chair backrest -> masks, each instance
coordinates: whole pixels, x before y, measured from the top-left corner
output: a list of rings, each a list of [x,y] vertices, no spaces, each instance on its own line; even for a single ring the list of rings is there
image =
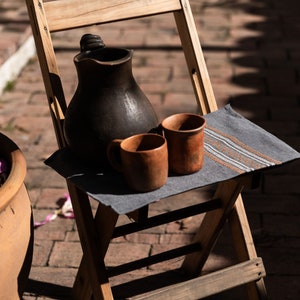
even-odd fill
[[[173,12],[184,52],[199,108],[200,114],[204,114],[214,111],[217,107],[207,70],[190,6],[188,0],[100,0],[54,0],[50,1],[34,0],[26,0],[39,60],[51,114],[59,147],[65,146],[64,137],[62,127],[65,113],[67,108],[52,41],[51,33],[59,31],[129,19],[149,16],[159,14]]]

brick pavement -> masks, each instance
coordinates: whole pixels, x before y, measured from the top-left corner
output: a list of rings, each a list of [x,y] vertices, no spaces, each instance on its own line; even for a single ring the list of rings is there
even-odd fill
[[[297,0],[272,0],[266,1],[250,0],[228,1],[206,0],[200,1],[192,0],[191,2],[211,79],[219,107],[229,102],[246,117],[279,137],[300,151],[300,75],[299,5]],[[300,237],[299,160],[283,167],[265,172],[260,189],[245,192],[244,199],[251,227],[253,231],[258,254],[263,257],[267,273],[266,284],[271,300],[299,299],[300,263],[299,259]],[[24,153],[28,164],[26,183],[31,197],[35,220],[39,221],[57,208],[66,191],[64,180],[43,164],[43,160],[56,149],[38,64],[34,56],[9,88],[0,96],[0,129],[20,146]],[[134,59],[134,73],[137,80],[150,99],[160,118],[169,114],[184,110],[192,111],[196,108],[191,100],[193,94],[184,65],[182,54],[178,51],[179,41],[174,27],[171,23],[172,16],[160,16],[143,20],[127,21],[126,26],[116,23],[88,30],[100,33],[108,45],[124,45],[135,48]],[[35,231],[34,255],[29,285],[23,299],[64,299],[72,285],[80,259],[81,252],[74,220],[59,218]],[[131,254],[135,257],[159,252],[172,244],[183,243],[193,235],[197,219],[193,218],[117,239],[110,247],[107,259],[113,265],[128,258],[125,254]],[[24,3],[20,0],[13,2],[7,0],[0,2],[0,65],[7,61],[23,43],[29,32]],[[61,71],[66,91],[66,98],[70,99],[76,87],[76,75],[72,60],[78,49],[78,44],[82,31],[72,32],[64,35],[57,34],[54,42],[59,50],[58,58],[62,65]],[[205,269],[210,270],[231,262],[231,251],[226,230]],[[180,261],[175,259],[167,264],[155,265],[146,270],[141,270],[125,276],[123,282],[134,276],[142,276],[178,265]],[[213,299],[244,299],[239,293],[225,293]],[[169,210],[168,203],[162,202],[154,205],[153,212]],[[209,191],[192,192],[185,201],[191,201]],[[170,46],[169,52],[162,52],[160,48]],[[113,277],[114,284],[122,282]]]

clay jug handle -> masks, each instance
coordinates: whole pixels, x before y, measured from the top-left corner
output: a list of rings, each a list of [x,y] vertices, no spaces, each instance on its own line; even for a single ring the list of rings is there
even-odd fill
[[[163,128],[161,122],[157,127],[153,128],[148,132],[150,133],[154,133],[160,135],[164,136],[163,135]]]
[[[122,141],[121,139],[115,139],[109,143],[107,147],[107,157],[109,162],[112,166],[113,168],[119,172],[122,172],[123,170],[121,159],[120,150],[120,145]]]

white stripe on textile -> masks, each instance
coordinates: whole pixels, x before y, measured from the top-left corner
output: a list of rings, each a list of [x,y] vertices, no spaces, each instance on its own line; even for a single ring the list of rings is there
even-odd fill
[[[228,163],[245,172],[249,172],[254,170],[254,169],[249,167],[244,164],[240,163],[239,161],[235,160],[228,156],[224,153],[220,151],[208,144],[205,144],[204,146],[205,150],[221,160],[222,160]]]
[[[215,131],[205,127],[205,132],[208,141],[205,146],[206,151],[207,151],[218,159],[223,161],[245,172],[249,172],[254,170],[257,168],[253,168],[253,165],[258,165],[267,167],[270,166],[274,166],[275,162],[270,160],[255,153],[255,150],[251,151],[251,149],[246,149],[246,145],[244,148],[242,142],[240,146],[237,142],[236,142],[229,137],[227,137]],[[220,144],[215,144],[211,141],[215,141]]]

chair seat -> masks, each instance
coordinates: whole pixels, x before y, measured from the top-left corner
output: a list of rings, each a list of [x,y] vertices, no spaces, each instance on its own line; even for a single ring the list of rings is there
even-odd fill
[[[229,104],[223,108],[215,112],[206,115],[207,126],[205,130],[205,159],[203,168],[198,172],[190,175],[180,176],[170,174],[167,183],[161,189],[146,193],[132,193],[127,187],[121,174],[111,171],[103,171],[90,167],[78,159],[66,148],[59,150],[52,155],[45,163],[51,167],[64,177],[88,193],[91,197],[107,206],[111,206],[116,213],[125,214],[147,205],[160,199],[190,190],[237,177],[243,174],[282,164],[300,157],[299,153],[276,137],[235,112]]]

